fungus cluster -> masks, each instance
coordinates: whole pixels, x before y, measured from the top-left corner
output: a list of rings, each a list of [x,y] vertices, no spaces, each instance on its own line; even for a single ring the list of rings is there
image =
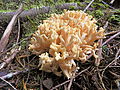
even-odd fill
[[[96,52],[98,44],[96,41],[104,37],[104,30],[102,27],[98,28],[97,24],[96,26],[96,21],[92,16],[87,14],[82,11],[66,11],[62,14],[52,14],[51,17],[46,20],[43,21],[43,24],[41,24],[38,26],[38,30],[34,33],[32,38],[31,39],[31,44],[29,45],[29,49],[34,53],[40,56],[40,63],[41,65],[40,70],[43,70],[47,72],[52,72],[59,76],[61,75],[61,72],[61,71],[67,76],[65,77],[70,78],[74,75],[75,71],[79,68],[76,65],[75,60],[78,61],[84,62],[86,61],[88,56],[91,54],[96,58],[98,58],[98,57],[95,52]],[[59,72],[59,67],[61,70]]]

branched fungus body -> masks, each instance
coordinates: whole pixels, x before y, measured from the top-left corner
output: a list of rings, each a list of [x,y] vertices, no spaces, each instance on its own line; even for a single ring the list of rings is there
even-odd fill
[[[98,43],[96,42],[95,41],[100,39],[104,37],[104,30],[102,27],[98,28],[97,24],[96,26],[96,21],[92,16],[87,14],[82,11],[66,11],[62,14],[55,14],[51,15],[51,17],[46,20],[43,21],[43,24],[40,24],[40,26],[38,26],[38,30],[35,33],[31,39],[31,44],[29,45],[29,49],[31,50],[40,57],[40,61],[41,65],[40,70],[43,70],[49,72],[54,72],[57,76],[61,75],[61,72],[57,70],[60,68],[64,74],[65,76],[66,74],[67,78],[71,78],[74,74],[78,67],[76,65],[75,60],[79,61],[84,62],[86,61],[88,56],[91,54],[96,58],[98,58],[98,57],[95,53],[95,52],[97,49]]]

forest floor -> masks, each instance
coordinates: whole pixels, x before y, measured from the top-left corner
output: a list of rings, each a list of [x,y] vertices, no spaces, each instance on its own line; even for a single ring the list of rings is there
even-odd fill
[[[119,90],[120,88],[120,4],[119,0],[40,0],[21,0],[23,1],[17,0],[1,0],[0,3],[0,58],[0,89],[3,90],[37,90],[92,90]],[[101,40],[101,46],[100,50],[103,50],[99,53],[103,56],[100,59],[100,63],[97,67],[95,64],[95,60],[91,57],[88,61],[84,63],[78,62],[80,68],[77,73],[76,71],[76,75],[74,78],[68,79],[63,75],[61,77],[57,76],[51,72],[51,73],[46,72],[39,70],[39,56],[38,56],[34,54],[29,50],[30,38],[31,38],[33,33],[37,30],[38,26],[53,13],[57,13],[61,14],[63,11],[63,9],[76,10],[76,6],[70,6],[66,8],[66,6],[65,6],[58,10],[59,9],[54,6],[66,4],[64,3],[76,3],[80,9],[93,16],[97,21],[97,25],[99,25],[99,27],[103,27],[105,30],[105,38]],[[38,13],[33,15],[33,13],[30,15],[26,15],[22,17],[18,17],[14,22],[14,26],[10,25],[10,27],[12,27],[10,35],[7,34],[7,38],[5,38],[3,43],[1,43],[3,35],[8,28],[7,27],[12,17],[6,16],[8,18],[3,18],[2,13],[16,12],[22,2],[23,6],[23,9],[26,11],[33,10],[33,8],[40,8],[50,6],[51,10],[48,12],[43,12],[42,14]],[[89,7],[87,6],[90,5]]]

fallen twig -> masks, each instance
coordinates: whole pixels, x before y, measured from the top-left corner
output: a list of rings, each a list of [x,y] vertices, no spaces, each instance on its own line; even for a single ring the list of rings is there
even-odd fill
[[[70,89],[72,85],[72,83],[74,79],[73,76],[70,80],[70,82],[68,86],[68,89],[66,90],[70,90]]]
[[[100,79],[101,85],[102,83],[103,90],[108,90],[105,88],[105,84],[103,82],[102,77],[99,72],[98,75]]]
[[[18,17],[18,32],[17,43],[19,42],[20,36],[20,19]]]
[[[0,79],[7,83],[9,85],[15,90],[17,90],[13,85],[4,79],[0,77]]]
[[[92,0],[83,11],[86,12],[86,11],[91,5],[94,1],[95,0]]]
[[[73,80],[74,80],[76,72],[76,69],[74,73],[74,74],[70,79],[69,86],[68,84],[68,89],[66,90],[72,90],[69,88],[71,88]]]
[[[110,47],[110,49],[116,47],[114,46],[118,46],[119,45],[120,47],[120,42],[118,42],[118,43]]]
[[[87,71],[90,67],[89,65],[89,67],[83,70],[76,75],[75,74],[75,78],[82,74],[83,72]]]
[[[71,7],[74,7],[74,9],[83,10],[84,8],[80,6],[76,3],[63,3],[65,4],[56,5],[53,7],[48,6],[44,6],[40,8],[33,8],[29,10],[25,10],[18,16],[21,18],[25,18],[27,16],[35,16],[39,14],[49,13],[49,12],[53,10],[53,8],[57,9],[58,10],[71,9]],[[15,15],[15,12],[2,12],[4,13],[0,13],[0,20],[6,19],[7,18],[8,19],[14,15]],[[88,8],[86,9],[93,10],[93,8],[92,8]],[[83,4],[87,4],[85,3],[83,2]]]
[[[74,79],[80,75],[84,72],[88,70],[90,67],[89,67],[85,69],[80,72],[72,78],[72,80],[68,80],[58,85],[57,85],[50,90],[53,90],[67,83],[71,81],[70,86],[69,84],[69,88],[70,88],[73,80]]]
[[[7,52],[8,51],[14,48],[19,44],[20,44],[24,41],[29,39],[31,37],[26,37],[28,38],[25,38],[19,42],[13,45],[13,46],[1,53],[0,52],[0,56],[1,56]]]
[[[107,68],[115,62],[116,62],[116,59],[117,61],[120,57],[119,52],[120,54],[120,49],[119,49],[116,54],[115,59],[111,62],[103,69],[102,75],[102,77],[104,73]]]
[[[0,64],[0,69],[4,68],[4,67],[12,61],[16,55],[20,50],[20,48],[18,49],[13,49],[13,52],[10,57],[5,60],[4,61],[4,62]]]
[[[27,69],[23,71],[19,71],[12,73],[12,72],[0,77],[0,78],[5,79],[10,79],[12,77],[21,73],[25,73],[29,71],[33,70],[35,69],[28,70],[30,69]]]
[[[6,30],[5,31],[5,32],[2,38],[1,39],[0,44],[1,44],[4,45],[0,47],[0,50],[3,51],[8,42],[10,34],[12,30],[13,25],[14,25],[17,18],[19,14],[23,11],[22,6],[22,4],[16,13],[13,17]],[[5,66],[11,62],[12,62],[12,61],[16,55],[20,50],[20,46],[18,49],[14,48],[11,50],[12,52],[11,56],[5,60],[4,61],[4,62],[0,64],[0,69],[4,68]],[[18,35],[16,45],[18,43],[20,34],[20,23],[18,18]],[[3,40],[5,40],[3,44],[2,44]]]
[[[115,0],[111,0],[110,4],[113,4]]]
[[[103,43],[102,46],[106,44],[114,38],[119,35],[120,35],[120,30],[119,32],[112,36]]]
[[[108,23],[110,22],[106,21],[105,25],[103,27],[105,30],[108,26]]]
[[[12,51],[12,53],[10,57],[5,60],[4,61],[4,62],[0,64],[0,69],[4,68],[6,65],[10,63],[19,51],[20,50],[20,46],[18,49],[13,48],[11,51]],[[17,44],[19,40],[20,30],[20,23],[18,18],[18,35],[16,44]],[[14,45],[13,44],[13,46],[14,46]]]
[[[100,62],[102,58],[102,50],[101,46],[102,46],[103,39],[100,39],[99,42],[99,48],[98,46],[99,50],[97,51],[97,55],[100,57],[96,58],[95,63],[96,66],[99,66]]]
[[[10,34],[14,25],[17,18],[19,14],[23,11],[22,6],[22,4],[16,13],[11,20],[6,29],[0,41],[0,52],[4,52],[3,51],[5,48],[8,42]]]
[[[112,9],[116,9],[105,2],[103,1],[102,1],[102,3],[107,5]]]
[[[25,73],[29,71],[35,70],[37,68],[34,68],[30,70],[28,69],[27,69],[23,71],[19,71],[12,73],[12,72],[0,77],[0,79],[4,81],[12,87],[12,86],[7,80],[7,83],[5,79],[9,79],[16,75]],[[17,89],[13,87],[14,90],[18,90]]]
[[[66,81],[62,83],[57,85],[50,90],[53,90],[69,82],[71,81],[69,80]]]
[[[106,33],[105,36],[108,35],[106,36],[110,35],[115,34],[119,32],[120,32],[120,31],[111,31],[113,32]]]
[[[100,57],[96,58],[95,63],[96,66],[99,66],[100,62],[102,58],[102,47],[103,39],[101,39],[98,41],[99,45],[98,47],[99,51],[98,49],[97,54],[97,55]],[[106,29],[108,25],[108,20],[103,27],[105,29]]]
[[[6,75],[0,77],[0,78],[7,79],[8,79],[14,76],[15,75],[17,75],[21,72],[16,72],[14,73],[10,73]]]
[[[108,71],[113,75],[114,75],[115,78],[120,78],[120,75],[117,74],[111,71]]]

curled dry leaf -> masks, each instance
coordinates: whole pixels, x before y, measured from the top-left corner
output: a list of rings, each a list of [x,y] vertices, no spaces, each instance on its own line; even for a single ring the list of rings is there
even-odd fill
[[[96,21],[92,16],[87,14],[82,11],[66,11],[62,14],[52,14],[51,17],[46,20],[43,21],[43,24],[41,24],[38,26],[38,30],[34,33],[32,38],[31,39],[31,44],[29,45],[29,49],[34,53],[38,55],[39,55],[40,59],[41,66],[40,70],[43,70],[48,72],[52,72],[59,76],[61,75],[61,72],[58,71],[59,68],[59,66],[62,71],[67,77],[67,78],[71,78],[74,74],[75,70],[79,69],[78,68],[76,65],[75,60],[79,61],[84,62],[86,61],[88,56],[92,53],[95,58],[98,58],[98,54],[97,56],[95,52],[97,49],[98,43],[96,42],[95,41],[100,39],[104,37],[104,30],[102,27],[98,28],[97,24],[96,26]]]

